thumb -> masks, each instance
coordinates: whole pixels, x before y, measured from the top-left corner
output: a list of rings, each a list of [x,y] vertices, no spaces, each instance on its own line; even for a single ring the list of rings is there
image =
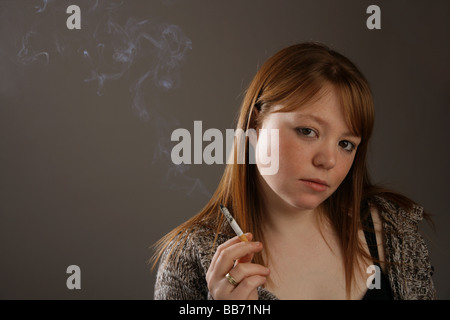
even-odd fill
[[[254,256],[254,253],[251,253],[247,255],[237,260],[236,259],[235,265],[237,265],[237,263],[246,263],[251,262]],[[249,241],[252,241],[253,239],[253,235],[250,233],[246,233],[245,235]]]

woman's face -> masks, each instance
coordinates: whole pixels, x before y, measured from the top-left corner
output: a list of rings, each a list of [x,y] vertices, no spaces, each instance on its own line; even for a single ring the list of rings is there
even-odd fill
[[[258,134],[257,150],[274,150],[270,143],[270,129],[278,129],[279,135],[278,145],[279,157],[279,168],[277,174],[267,175],[258,175],[266,200],[299,209],[310,210],[316,208],[337,189],[348,173],[352,165],[360,138],[352,135],[345,121],[344,112],[334,88],[330,85],[324,89],[326,93],[318,100],[305,105],[292,112],[269,113],[263,120],[258,129],[268,129],[269,135]],[[257,159],[256,163],[260,174],[264,165]],[[283,106],[276,106],[275,110],[279,109]]]

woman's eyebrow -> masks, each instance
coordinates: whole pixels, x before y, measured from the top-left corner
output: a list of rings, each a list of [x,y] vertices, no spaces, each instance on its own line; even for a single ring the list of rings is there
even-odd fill
[[[298,117],[304,119],[309,119],[314,121],[318,123],[323,126],[329,126],[329,124],[323,119],[317,116],[310,114],[299,114]]]
[[[329,127],[329,123],[325,120],[315,115],[311,114],[298,114],[298,118],[307,119],[308,119],[312,120],[325,127]],[[355,138],[359,138],[360,137],[354,134],[349,131],[345,131],[342,135],[342,136]]]

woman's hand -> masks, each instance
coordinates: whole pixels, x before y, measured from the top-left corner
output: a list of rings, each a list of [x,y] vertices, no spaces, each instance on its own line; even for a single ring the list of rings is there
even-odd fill
[[[270,270],[262,265],[251,263],[254,253],[260,252],[263,249],[262,242],[252,242],[252,233],[247,233],[246,235],[250,242],[242,242],[237,236],[220,245],[212,259],[211,264],[206,275],[206,280],[208,284],[208,288],[213,298],[217,300],[258,300],[258,295],[257,288],[265,283],[266,279],[270,272]],[[226,276],[227,272],[236,282],[236,285],[232,284]]]

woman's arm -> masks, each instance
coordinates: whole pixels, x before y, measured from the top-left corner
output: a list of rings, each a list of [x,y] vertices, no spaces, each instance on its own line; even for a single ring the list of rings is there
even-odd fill
[[[189,237],[177,256],[177,246],[182,245],[173,241],[166,249],[161,258],[157,273],[154,294],[154,300],[206,300],[208,296],[207,284],[205,278],[205,274],[198,257],[194,249],[194,245],[189,242]],[[174,246],[174,253],[167,260],[167,256]]]

